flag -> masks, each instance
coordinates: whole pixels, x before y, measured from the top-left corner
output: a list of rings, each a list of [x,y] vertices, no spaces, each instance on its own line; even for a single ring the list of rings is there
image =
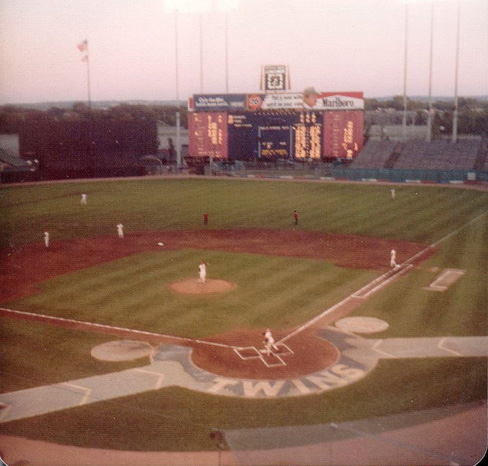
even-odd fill
[[[76,45],[80,52],[86,51],[87,49],[87,40],[85,40],[80,43],[80,44]]]

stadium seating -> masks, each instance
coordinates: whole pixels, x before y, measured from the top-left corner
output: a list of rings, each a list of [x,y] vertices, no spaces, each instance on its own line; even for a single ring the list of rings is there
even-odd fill
[[[418,140],[409,140],[403,144],[393,141],[380,141],[370,140],[351,165],[350,168],[381,168],[431,170],[475,170],[479,161],[482,150],[482,141],[480,137],[460,140],[453,144],[449,139],[440,139],[430,142]],[[484,158],[483,170],[488,170],[488,160]]]
[[[394,166],[395,169],[417,169],[440,170],[474,170],[476,161],[481,148],[481,139],[475,139],[459,140],[455,144],[446,139],[440,139],[429,143],[421,141],[407,141]]]
[[[396,151],[400,144],[395,141],[382,141],[370,140],[352,163],[350,168],[383,168],[394,152]]]

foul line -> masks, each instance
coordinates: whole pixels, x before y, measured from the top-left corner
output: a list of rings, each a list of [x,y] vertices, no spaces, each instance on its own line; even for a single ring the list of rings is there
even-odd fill
[[[350,300],[360,298],[359,293],[379,282],[381,283],[365,294],[365,297],[381,288],[388,282],[410,269],[412,262],[451,237],[472,223],[477,221],[488,213],[488,210],[432,244],[419,252],[404,262],[396,269],[392,272],[391,270],[382,275],[323,312],[280,340],[275,343],[282,344],[289,339],[306,329]],[[52,316],[21,311],[4,308],[0,308],[0,312],[7,314],[14,314],[39,321],[49,321],[55,324],[63,322],[89,328],[92,327],[114,331],[181,341],[237,350],[242,349],[242,347],[201,340],[162,334],[102,324]],[[387,282],[383,283],[387,278]]]
[[[234,346],[213,342],[170,335],[160,334],[146,331],[131,329],[103,324],[89,322],[40,314],[3,308],[0,308],[0,312],[7,314],[14,314],[29,318],[32,320],[42,321],[43,320],[52,322],[56,324],[62,322],[82,326],[89,328],[92,327],[133,334],[156,337],[168,339],[172,339],[192,343],[197,343],[207,345],[233,349],[237,347]]]
[[[345,298],[339,302],[304,324],[300,327],[277,342],[277,344],[284,342],[308,328],[352,299],[360,299],[360,293],[379,282],[381,283],[374,288],[362,297],[367,296],[398,276],[404,273],[412,267],[411,263],[429,251],[456,234],[463,229],[488,214],[488,211],[485,212],[481,214],[455,230],[430,245],[402,263],[398,268],[394,270],[393,275],[391,270],[378,277],[368,284]],[[384,284],[382,282],[388,278],[388,279]]]

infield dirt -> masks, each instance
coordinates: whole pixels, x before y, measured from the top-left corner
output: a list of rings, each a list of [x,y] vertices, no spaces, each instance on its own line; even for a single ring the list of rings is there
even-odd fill
[[[0,303],[37,293],[37,284],[54,277],[135,254],[150,251],[175,250],[185,248],[271,255],[326,260],[342,267],[378,270],[382,272],[389,270],[389,250],[396,249],[399,263],[426,249],[425,245],[394,240],[367,237],[288,230],[213,230],[145,232],[128,235],[122,240],[116,237],[96,237],[64,241],[54,241],[48,249],[41,242],[1,251]],[[236,329],[232,332],[211,337],[207,341],[222,343],[222,348],[191,340],[175,340],[168,336],[148,336],[132,334],[130,329],[92,327],[89,323],[47,320],[33,315],[25,318],[95,332],[103,332],[126,338],[144,340],[153,345],[164,343],[185,345],[193,348],[192,359],[195,364],[214,373],[233,377],[254,378],[272,378],[291,377],[320,370],[333,364],[338,357],[337,350],[330,344],[314,336],[314,327],[309,328],[293,337],[293,357],[287,358],[286,365],[270,369],[261,362],[240,360],[233,347],[263,347],[263,338],[260,332],[252,329]],[[236,285],[220,278],[212,279],[205,285],[198,283],[197,277],[170,284],[170,288],[183,287],[175,291],[196,294],[231,292]],[[276,340],[293,329],[272,329]],[[355,308],[349,303],[347,308],[339,310],[336,317],[343,317]],[[432,249],[418,259],[423,261],[436,252]],[[164,242],[164,247],[158,246],[159,242]]]

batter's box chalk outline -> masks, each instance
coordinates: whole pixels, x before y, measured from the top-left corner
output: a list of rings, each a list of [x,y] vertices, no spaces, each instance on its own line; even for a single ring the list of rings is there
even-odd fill
[[[261,358],[261,355],[258,349],[253,346],[249,346],[251,347],[235,348],[234,349],[234,350],[238,355],[240,358],[244,360],[257,359]]]
[[[280,366],[286,366],[286,362],[276,353],[272,353],[269,357],[260,357],[263,362],[268,368]]]

